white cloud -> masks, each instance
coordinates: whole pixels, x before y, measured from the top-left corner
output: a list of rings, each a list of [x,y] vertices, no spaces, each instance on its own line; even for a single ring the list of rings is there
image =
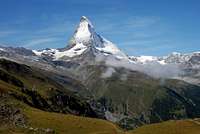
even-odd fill
[[[101,77],[104,78],[111,77],[111,75],[115,72],[116,72],[114,68],[110,67],[106,69],[105,72],[103,72]]]
[[[126,61],[121,61],[117,60],[111,56],[106,57],[99,55],[98,54],[96,61],[106,61],[106,64],[112,67],[117,67],[117,68],[121,67],[132,70],[142,72],[151,76],[155,78],[172,78],[177,77],[183,74],[183,72],[179,67],[178,65],[174,64],[170,64],[164,65],[160,64],[157,62],[153,62],[146,64],[139,64],[133,63]],[[107,77],[111,76],[114,71],[111,71],[114,69],[109,69],[105,71],[107,72],[102,74],[106,74]]]

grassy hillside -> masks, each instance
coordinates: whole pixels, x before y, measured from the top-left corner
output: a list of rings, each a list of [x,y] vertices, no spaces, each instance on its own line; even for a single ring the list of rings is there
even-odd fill
[[[179,121],[168,121],[161,123],[160,123],[149,125],[144,126],[137,129],[128,133],[129,134],[199,134],[200,132],[200,122],[196,120],[181,120]]]
[[[13,121],[7,121],[4,123],[0,122],[0,133],[3,134],[17,133],[38,134],[51,134],[55,133],[62,134],[123,134],[124,132],[115,125],[112,123],[104,120],[92,118],[82,117],[66,114],[56,113],[50,112],[46,112],[38,109],[32,108],[20,102],[12,100],[9,100],[9,102],[7,102],[7,107],[9,103],[9,107],[6,109],[17,107],[16,112],[17,109],[20,110],[20,114],[24,116],[26,124],[20,125],[19,124],[15,125],[11,122]],[[14,120],[19,119],[19,114],[16,117],[14,114],[10,116],[15,116]],[[23,119],[21,118],[20,118],[21,121]],[[1,120],[1,116],[0,114],[0,118]]]
[[[82,117],[70,115],[47,112],[46,112],[33,108],[28,107],[30,106],[24,106],[24,108],[23,112],[26,116],[27,118],[28,124],[26,128],[12,127],[5,127],[0,126],[0,133],[3,134],[41,134],[45,133],[49,134],[53,133],[62,134],[199,134],[200,130],[200,121],[196,119],[197,120],[181,120],[173,121],[175,120],[165,122],[148,125],[143,126],[136,129],[132,131],[125,132],[123,131],[115,125],[114,124],[107,121],[98,119]]]
[[[50,128],[54,130],[55,130],[55,132],[62,134],[120,134],[123,132],[113,124],[104,120],[96,119],[92,118],[80,117],[71,115],[67,115],[54,113],[44,112],[40,110],[34,109],[26,109],[25,112],[27,116],[29,119],[30,125],[34,128]]]

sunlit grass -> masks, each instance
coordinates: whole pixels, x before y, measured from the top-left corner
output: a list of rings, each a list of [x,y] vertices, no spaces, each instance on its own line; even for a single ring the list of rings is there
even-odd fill
[[[168,121],[161,123],[160,123],[149,125],[144,126],[137,129],[129,133],[132,134],[200,134],[200,126],[197,121],[191,120],[181,120],[179,121]]]

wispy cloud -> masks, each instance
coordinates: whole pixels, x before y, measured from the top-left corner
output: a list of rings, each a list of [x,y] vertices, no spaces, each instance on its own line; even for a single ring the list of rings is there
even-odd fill
[[[160,16],[135,16],[119,18],[115,20],[109,18],[109,14],[108,17],[104,16],[105,17],[104,19],[97,22],[98,26],[97,27],[97,31],[100,31],[104,35],[110,39],[114,38],[116,40],[113,40],[118,46],[119,47],[127,53],[131,55],[135,55],[134,54],[138,55],[145,54],[149,54],[153,52],[160,51],[158,50],[165,51],[162,49],[170,49],[167,45],[173,44],[173,41],[168,39],[166,35],[168,33],[170,28],[167,28],[167,26]],[[155,55],[157,54],[156,52]]]
[[[141,44],[143,45],[139,47],[137,46],[126,46],[122,49],[126,52],[132,55],[147,55],[158,56],[158,55],[160,56],[164,54],[164,55],[168,54],[172,51],[173,51],[174,47],[175,46],[169,45],[173,43],[166,43],[162,42],[160,43],[149,43]],[[160,45],[161,44],[163,45]]]
[[[57,35],[57,36],[61,34],[65,34],[70,31],[72,31],[72,28],[76,26],[71,22],[67,20],[67,22],[65,19],[65,21],[49,25],[48,26],[43,28],[43,29],[38,30],[35,34],[51,35]]]
[[[24,45],[22,46],[28,48],[40,45],[47,43],[48,43],[52,42],[51,43],[60,40],[57,38],[41,38],[37,39],[34,39],[30,41],[29,41]]]
[[[131,40],[122,42],[119,43],[125,46],[140,47],[138,46],[143,47],[149,47],[147,46],[153,47],[150,45],[154,44],[157,45],[155,44],[160,44],[161,43],[166,44],[171,43],[171,40],[163,39],[148,38],[146,39],[142,39],[144,40],[138,39]]]
[[[155,24],[159,22],[160,18],[159,17],[151,16],[150,17],[148,16],[144,17],[136,16],[137,17],[133,17],[127,20],[126,26],[132,28],[138,28],[150,26]]]
[[[139,30],[143,30],[145,28],[153,26],[151,25],[159,24],[160,22],[160,17],[150,16],[142,16],[144,17],[138,16],[131,16],[133,17],[124,18],[116,20],[112,20],[108,17],[109,18],[105,18],[102,20],[98,20],[100,25],[98,25],[98,29],[101,31],[106,32],[111,32],[114,31],[115,33],[117,28],[118,32],[116,33],[120,32],[124,33],[124,31],[130,31],[131,29],[134,30],[139,28]]]
[[[67,36],[66,38],[67,33],[69,36],[69,32],[71,32],[73,27],[74,27],[73,23],[72,23],[68,21],[63,21],[65,22],[54,23],[56,24],[51,24],[41,29],[34,31],[29,35],[28,40],[27,42],[26,40],[23,47],[31,48],[35,48],[40,45],[43,45],[45,47],[51,47],[52,44],[56,42],[61,44],[60,41],[67,41]],[[42,48],[41,46],[38,48]],[[47,45],[48,43],[49,45],[49,46]],[[64,43],[63,45],[65,45]]]
[[[10,35],[15,34],[18,32],[16,31],[7,30],[5,31],[0,31],[0,37],[5,37]]]
[[[72,30],[75,26],[73,23],[68,20],[62,18],[59,22],[59,20],[55,21],[55,23],[51,22],[46,24],[42,27],[37,27],[33,29],[25,29],[25,28],[19,31],[15,30],[13,30],[13,28],[6,27],[6,29],[1,29],[0,32],[0,41],[5,43],[7,44],[11,44],[11,46],[20,46],[33,49],[38,48],[40,49],[48,47],[60,47],[62,45],[64,46],[68,39],[67,40],[67,35],[70,35],[73,30]],[[20,44],[25,44],[23,45]]]

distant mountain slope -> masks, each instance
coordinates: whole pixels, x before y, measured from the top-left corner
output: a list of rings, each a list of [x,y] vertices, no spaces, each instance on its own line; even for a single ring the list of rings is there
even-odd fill
[[[85,91],[84,86],[80,84],[80,82],[70,78],[60,76],[50,72],[47,72],[21,64],[3,59],[0,59],[0,75],[1,89],[4,93],[12,98],[13,97],[18,100],[24,103],[33,107],[48,111],[65,113],[69,113],[77,115],[87,116],[94,117],[98,117],[97,115],[91,108],[84,98],[76,95],[75,92],[83,90]],[[63,84],[63,79],[65,80]],[[62,77],[62,79],[58,78]]]
[[[130,58],[138,64],[148,65],[149,64],[153,64],[157,63],[160,64],[164,66],[170,65],[176,65],[182,72],[181,74],[176,76],[177,79],[180,79],[188,82],[194,84],[200,85],[200,52],[195,52],[186,54],[176,53],[178,52],[173,52],[173,53],[168,55],[168,56],[159,57],[151,56],[130,56]]]
[[[186,83],[185,82],[173,79],[168,79],[164,80],[160,79],[155,79],[145,74],[136,71],[128,70],[124,68],[117,68],[109,67],[101,65],[89,65],[82,68],[80,73],[85,76],[84,81],[85,85],[93,95],[94,100],[100,103],[99,109],[106,114],[107,119],[119,123],[123,127],[129,129],[143,125],[147,123],[151,123],[163,121],[171,119],[180,119],[198,117],[200,116],[200,103],[199,99],[200,91],[200,87]],[[104,75],[102,75],[108,71],[112,70],[112,75],[104,77]],[[98,108],[98,106],[95,107]]]

